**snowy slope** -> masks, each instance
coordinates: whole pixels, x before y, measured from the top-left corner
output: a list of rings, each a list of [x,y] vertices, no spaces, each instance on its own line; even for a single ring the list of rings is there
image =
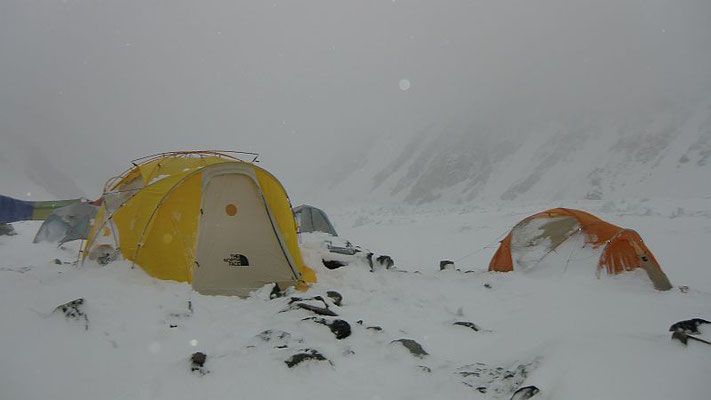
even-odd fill
[[[636,399],[705,398],[707,377],[711,369],[711,351],[707,345],[691,342],[687,348],[670,340],[669,325],[691,317],[711,318],[711,275],[705,261],[705,247],[711,237],[711,208],[708,201],[672,202],[649,200],[641,202],[580,202],[563,204],[591,210],[610,221],[639,230],[675,285],[689,284],[689,291],[656,292],[642,273],[596,279],[594,269],[575,268],[585,260],[572,249],[563,256],[569,263],[567,270],[540,269],[538,273],[491,274],[484,271],[498,237],[524,216],[541,209],[541,204],[522,203],[503,206],[413,207],[332,210],[330,217],[343,236],[376,251],[392,255],[401,272],[384,270],[373,272],[359,265],[328,271],[320,266],[318,244],[303,242],[306,261],[317,269],[320,281],[309,292],[293,295],[309,297],[335,290],[343,295],[342,306],[329,305],[352,329],[352,336],[338,341],[327,327],[308,320],[315,315],[305,310],[289,310],[289,298],[269,299],[269,287],[246,299],[198,295],[187,284],[157,280],[121,261],[102,268],[96,265],[73,266],[77,244],[58,249],[46,244],[30,244],[38,223],[17,223],[18,237],[0,237],[0,370],[0,398],[108,399],[283,398],[308,399],[508,399],[517,385],[536,385],[541,391],[537,399]],[[70,320],[52,311],[57,305],[84,297],[88,322]],[[302,349],[316,349],[330,362],[308,361],[289,369],[284,361]],[[195,350],[207,353],[206,375],[191,372],[188,359]],[[418,359],[393,340],[406,338],[416,340],[430,354]],[[451,258],[462,271],[437,271],[437,261]],[[462,321],[476,323],[480,331],[452,324]],[[711,326],[706,327],[704,337],[711,338]]]
[[[460,123],[431,127],[406,142],[387,136],[366,145],[367,150],[352,149],[352,161],[345,157],[339,160],[340,168],[334,168],[328,185],[323,192],[324,199],[340,201],[348,199],[414,204],[422,204],[434,202],[462,203],[485,200],[554,200],[643,198],[651,196],[704,197],[711,195],[711,187],[706,183],[711,172],[711,104],[705,99],[701,104],[690,107],[664,107],[629,116],[599,118],[595,116],[539,120],[532,119],[527,123],[500,121],[488,125]]]

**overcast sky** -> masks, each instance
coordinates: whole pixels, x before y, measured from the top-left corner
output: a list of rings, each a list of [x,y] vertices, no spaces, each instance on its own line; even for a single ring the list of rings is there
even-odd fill
[[[89,196],[97,196],[105,179],[127,168],[129,160],[158,151],[190,149],[232,149],[262,153],[262,165],[281,177],[290,192],[307,197],[298,187],[311,169],[326,166],[338,155],[379,135],[409,136],[432,124],[452,120],[480,121],[492,115],[515,119],[527,113],[552,118],[570,113],[591,113],[603,118],[652,108],[669,101],[695,101],[711,84],[711,0],[486,1],[332,1],[183,1],[72,1],[0,0],[0,134],[4,145],[19,141],[35,143],[55,166],[72,176]]]

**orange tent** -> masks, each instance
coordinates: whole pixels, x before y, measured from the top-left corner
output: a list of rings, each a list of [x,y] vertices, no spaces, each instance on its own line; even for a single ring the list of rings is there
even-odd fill
[[[646,271],[657,290],[669,290],[672,285],[654,257],[637,232],[608,223],[586,212],[563,208],[557,208],[535,214],[519,222],[501,242],[500,246],[490,262],[489,271],[508,272],[514,269],[512,251],[536,247],[540,247],[539,251],[543,258],[576,233],[580,232],[584,233],[585,244],[602,250],[597,266],[598,270],[606,269],[609,274],[616,274],[640,268]]]

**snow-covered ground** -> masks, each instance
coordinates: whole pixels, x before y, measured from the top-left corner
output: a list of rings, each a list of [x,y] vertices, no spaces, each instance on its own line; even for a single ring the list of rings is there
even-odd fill
[[[706,398],[709,392],[705,381],[711,372],[711,346],[691,341],[687,347],[670,339],[669,325],[693,317],[711,319],[711,272],[706,254],[711,237],[711,198],[691,200],[592,201],[561,204],[509,203],[455,207],[381,207],[327,210],[341,236],[376,252],[393,256],[398,270],[370,270],[363,264],[328,270],[321,265],[319,245],[302,236],[306,262],[317,270],[320,281],[300,297],[322,296],[339,317],[318,317],[331,321],[337,318],[349,322],[353,334],[339,341],[327,327],[310,319],[314,313],[289,307],[289,297],[269,300],[269,287],[246,299],[198,295],[186,284],[153,279],[126,263],[74,266],[79,245],[73,242],[61,248],[31,242],[39,223],[15,223],[19,235],[0,239],[0,399],[234,399],[294,398],[299,399],[509,399],[516,386],[536,385],[541,391],[534,399],[631,399]],[[668,292],[656,292],[643,272],[596,279],[594,268],[585,268],[584,250],[572,248],[551,256],[551,267],[504,274],[484,272],[499,240],[520,218],[555,205],[588,210],[613,223],[638,230],[676,288]],[[54,307],[82,297],[87,319],[69,320]],[[284,361],[304,349],[316,350],[331,362],[310,360],[289,368]],[[196,351],[207,353],[206,374],[191,371],[189,357]],[[397,339],[415,339],[429,355],[415,357]],[[335,290],[344,297],[340,307],[328,300],[325,292]],[[439,260],[452,259],[459,270],[439,271]],[[454,322],[473,322],[478,331]],[[701,336],[711,339],[711,324]],[[688,284],[686,294],[677,288]]]

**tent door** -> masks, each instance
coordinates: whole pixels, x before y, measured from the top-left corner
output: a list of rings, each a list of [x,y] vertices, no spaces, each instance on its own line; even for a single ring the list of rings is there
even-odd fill
[[[275,231],[260,192],[253,179],[248,175],[237,173],[227,173],[210,177],[203,190],[202,211],[200,218],[196,257],[196,266],[193,272],[193,286],[196,291],[205,294],[213,294],[247,296],[250,292],[272,282],[293,282],[295,278]]]

